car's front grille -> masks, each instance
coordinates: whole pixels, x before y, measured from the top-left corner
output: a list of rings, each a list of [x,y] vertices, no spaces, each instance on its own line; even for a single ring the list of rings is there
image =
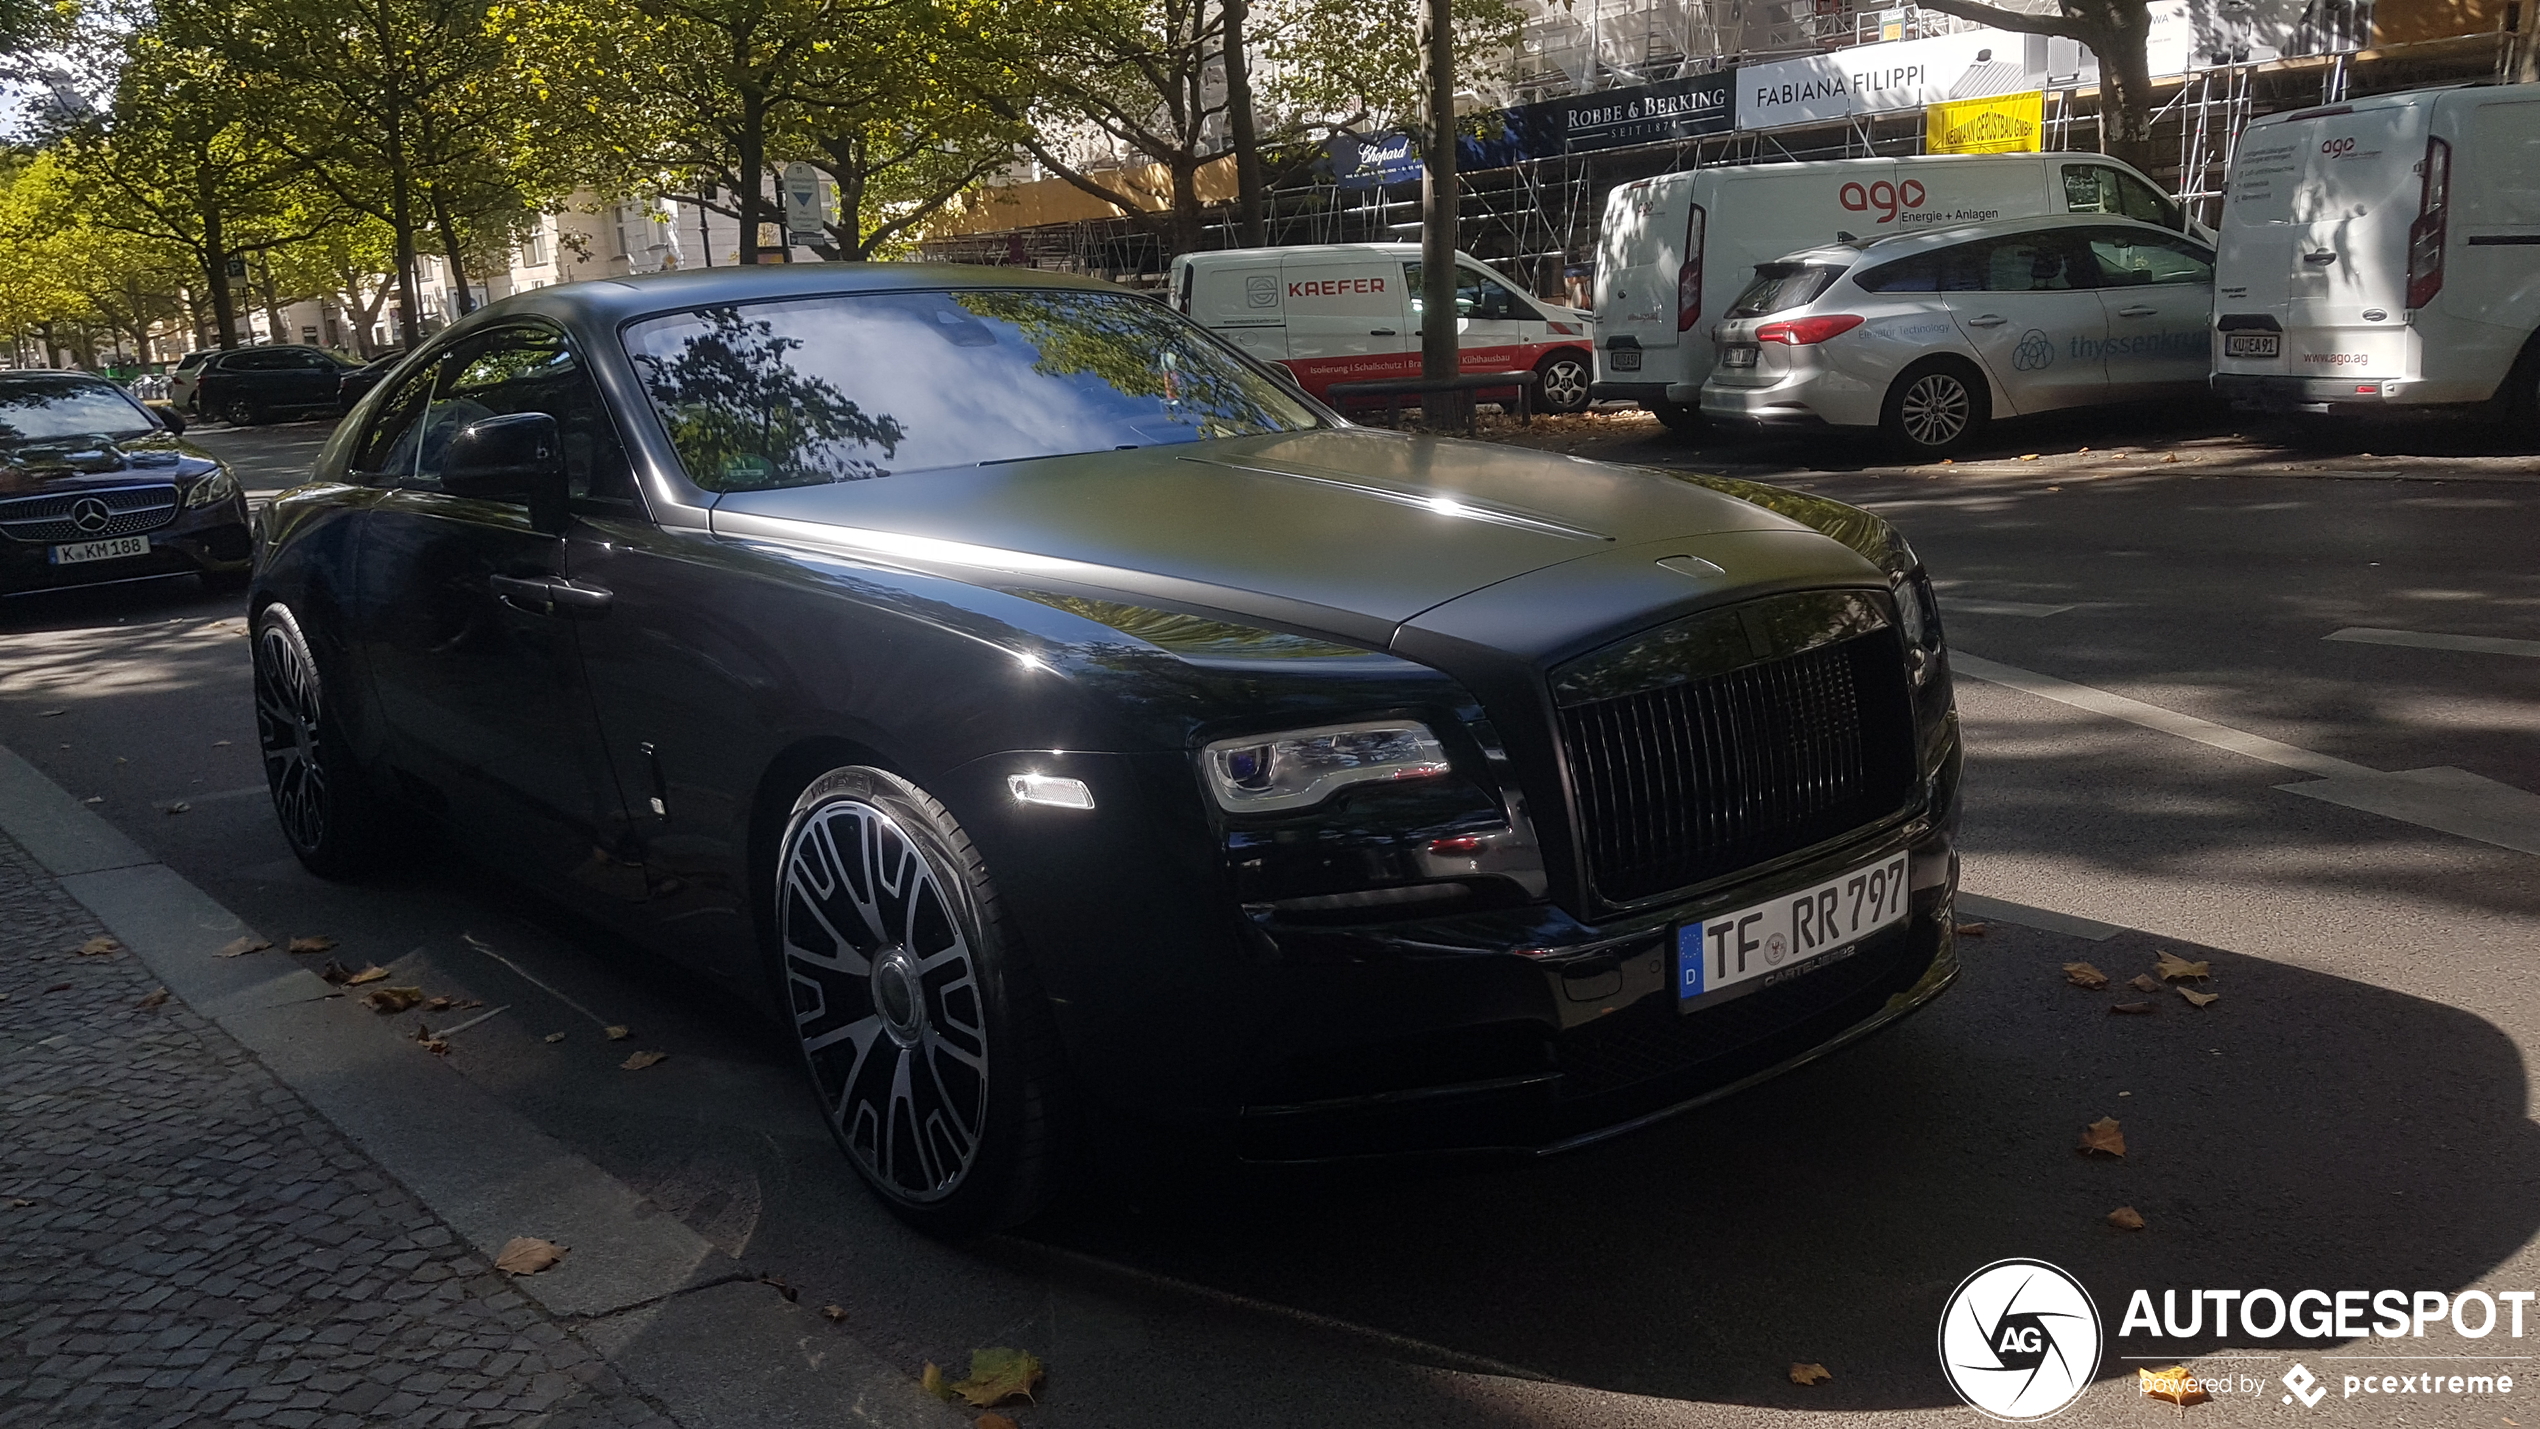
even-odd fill
[[[1595,892],[1610,903],[1628,903],[1689,886],[1800,850],[1897,812],[1914,790],[1913,727],[1902,650],[1893,630],[1873,614],[1820,632],[1839,636],[1788,653],[1672,679],[1660,668],[1670,652],[1628,651],[1606,662],[1621,684],[1651,686],[1566,704],[1560,713],[1584,851]],[[1674,653],[1716,662],[1737,631],[1723,626],[1712,639],[1675,639]],[[1598,693],[1593,681],[1572,680],[1569,694]],[[1760,634],[1777,628],[1771,618],[1748,625]]]
[[[80,490],[0,501],[0,535],[25,543],[74,542],[132,535],[155,529],[174,520],[179,506],[177,487],[164,483],[141,486]]]

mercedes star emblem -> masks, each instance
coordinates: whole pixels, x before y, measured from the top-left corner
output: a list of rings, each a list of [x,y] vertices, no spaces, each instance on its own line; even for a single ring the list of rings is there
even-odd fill
[[[105,529],[112,521],[113,513],[103,500],[93,497],[84,497],[73,504],[69,514],[72,524],[82,531],[92,533]]]

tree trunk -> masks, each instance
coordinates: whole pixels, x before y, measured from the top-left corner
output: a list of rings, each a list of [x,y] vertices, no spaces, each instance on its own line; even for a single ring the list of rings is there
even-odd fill
[[[1197,251],[1202,245],[1205,229],[1204,205],[1197,191],[1197,176],[1201,163],[1196,154],[1187,151],[1171,156],[1167,166],[1171,184],[1171,209],[1166,228],[1170,256]]]
[[[1452,0],[1425,0],[1422,41],[1426,60],[1423,125],[1424,173],[1422,244],[1422,377],[1434,382],[1460,375],[1460,338],[1455,301],[1459,206],[1455,140],[1455,80],[1452,35]],[[1432,393],[1424,403],[1424,414],[1432,426],[1462,422],[1470,407],[1468,393]]]
[[[463,316],[474,311],[475,305],[467,284],[460,238],[450,216],[445,197],[436,186],[429,190],[431,207],[436,227],[442,238],[445,258],[451,269],[454,300],[458,315]]]
[[[762,199],[765,180],[765,97],[752,88],[743,95],[740,132],[737,136],[737,170],[745,185],[736,196],[741,230],[737,261],[752,266],[760,262],[759,228],[764,210]]]
[[[1223,51],[1227,88],[1227,111],[1237,179],[1237,219],[1239,244],[1244,247],[1262,247],[1268,243],[1264,209],[1263,180],[1250,78],[1246,34],[1249,0],[1223,0]]]
[[[377,38],[383,60],[392,67],[385,107],[385,136],[391,187],[391,225],[394,236],[398,286],[400,341],[409,352],[420,342],[421,303],[416,273],[417,257],[411,188],[412,178],[405,151],[403,126],[404,114],[400,77],[393,72],[397,50],[396,37],[385,0],[381,0],[376,12]]]
[[[224,350],[238,348],[237,319],[234,296],[229,284],[228,264],[230,260],[224,226],[217,207],[207,207],[202,213],[204,236],[201,253],[207,283],[211,295],[218,346]]]
[[[2105,152],[2150,175],[2159,159],[2152,141],[2150,76],[2143,29],[2136,25],[2130,34],[2119,28],[2098,32],[2088,42],[2100,60],[2100,111]],[[2123,26],[2127,17],[2122,12],[2112,18],[2116,26]]]
[[[269,254],[259,252],[256,261],[258,276],[255,286],[266,313],[270,340],[277,343],[289,341],[278,297],[278,289],[272,278]]]

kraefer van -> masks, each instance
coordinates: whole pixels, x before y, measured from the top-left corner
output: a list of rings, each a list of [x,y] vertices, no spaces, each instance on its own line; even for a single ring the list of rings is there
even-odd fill
[[[2505,400],[2528,418],[2540,405],[2540,84],[2469,87],[2384,95],[2257,120],[2247,130],[2234,157],[2222,219],[2216,278],[2214,387],[2241,408],[2348,413]]]
[[[1415,243],[1304,246],[1193,253],[1175,259],[1168,291],[1177,309],[1257,357],[1283,364],[1318,398],[1336,381],[1416,377],[1420,370],[1420,247]],[[1547,411],[1576,412],[1588,406],[1592,335],[1588,315],[1526,295],[1468,255],[1457,255],[1457,318],[1463,372],[1533,371],[1539,378],[1539,405]]]
[[[1594,298],[1597,342],[1594,397],[1637,400],[1675,427],[1696,423],[1700,390],[1716,359],[1712,329],[1760,264],[1849,235],[1868,240],[1914,229],[2069,212],[2119,215],[2202,236],[2177,203],[2138,171],[2101,153],[1921,156],[1714,167],[1671,173],[1620,185],[1608,194],[1600,234]]]

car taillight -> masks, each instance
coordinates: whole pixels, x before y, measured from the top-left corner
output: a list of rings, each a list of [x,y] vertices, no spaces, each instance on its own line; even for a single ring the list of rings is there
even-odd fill
[[[1805,317],[1799,319],[1766,323],[1756,330],[1755,340],[1760,343],[1778,343],[1795,346],[1821,343],[1859,325],[1864,320],[1860,315],[1838,314]]]
[[[2430,305],[2443,286],[2449,186],[2450,145],[2439,138],[2429,136],[2423,165],[2420,214],[2409,229],[2407,307],[2419,310]]]
[[[1706,211],[1699,205],[1689,205],[1687,231],[1678,281],[1678,300],[1677,331],[1690,331],[1700,319],[1704,245],[1706,238]]]

